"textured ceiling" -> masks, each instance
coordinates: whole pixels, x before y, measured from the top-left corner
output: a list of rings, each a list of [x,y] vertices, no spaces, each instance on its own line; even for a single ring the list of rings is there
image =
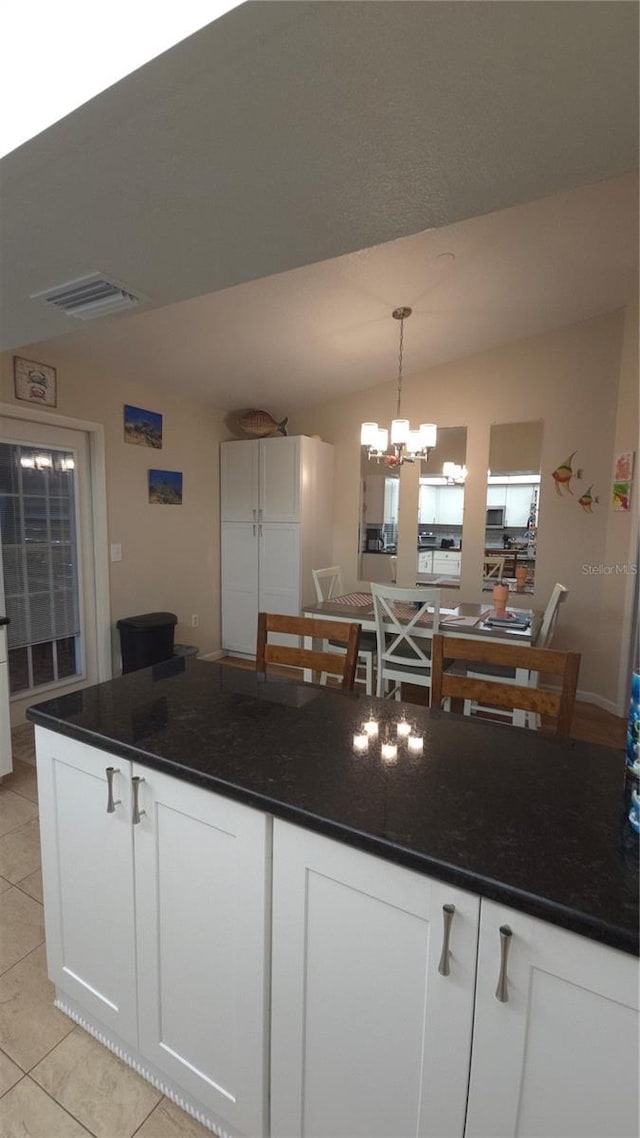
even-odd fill
[[[448,3],[291,2],[245,4],[131,75],[0,162],[0,347],[12,348],[74,332],[78,324],[30,299],[29,294],[96,269],[149,296],[149,307],[159,307],[531,201],[632,170],[637,166],[638,5],[614,0],[586,2],[498,0]],[[357,273],[338,296],[324,301],[339,314],[333,334],[347,356],[358,357],[358,324],[380,325],[380,344],[388,336],[383,315],[389,304],[412,301],[405,288],[389,289]],[[446,277],[444,266],[430,266],[428,274],[408,288],[427,310]],[[307,356],[316,350],[323,328],[314,315],[306,315]],[[208,346],[202,343],[195,382],[203,384]],[[241,339],[250,343],[254,333],[244,323]]]
[[[631,298],[638,281],[638,178],[632,173],[469,220],[155,310],[92,322],[65,339],[37,345],[33,358],[46,360],[51,352],[62,351],[65,359],[98,360],[103,368],[208,401],[222,409],[263,404],[286,411],[393,378],[397,373],[398,325],[391,317],[392,308],[407,303],[414,310],[405,330],[405,375],[418,372],[432,365],[618,308]]]

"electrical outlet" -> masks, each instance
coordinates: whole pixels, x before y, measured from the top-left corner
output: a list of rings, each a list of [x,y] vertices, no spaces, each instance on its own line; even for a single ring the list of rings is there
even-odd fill
[[[199,625],[199,617],[196,613],[191,616],[191,627],[196,629]]]

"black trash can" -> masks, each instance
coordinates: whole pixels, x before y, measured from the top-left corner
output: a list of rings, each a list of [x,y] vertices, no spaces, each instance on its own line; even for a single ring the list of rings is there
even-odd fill
[[[123,674],[144,668],[173,657],[175,626],[177,622],[176,614],[169,612],[154,612],[121,619],[117,622],[120,638]]]

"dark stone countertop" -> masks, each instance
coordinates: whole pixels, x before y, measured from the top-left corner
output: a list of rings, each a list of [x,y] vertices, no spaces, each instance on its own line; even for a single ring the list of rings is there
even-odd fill
[[[6,626],[6,625],[10,624],[10,618],[9,618],[5,616],[0,616],[0,627]]]
[[[178,658],[29,708],[28,720],[73,738],[210,788],[260,809],[623,950],[638,952],[638,840],[625,819],[625,757],[621,751],[581,742],[544,737],[535,732],[303,684],[274,680],[262,683],[254,673],[189,658]],[[352,737],[372,708],[382,730],[396,722],[403,708],[424,737],[424,755],[412,757],[401,745],[395,765],[382,763],[377,744],[364,757],[353,754]]]

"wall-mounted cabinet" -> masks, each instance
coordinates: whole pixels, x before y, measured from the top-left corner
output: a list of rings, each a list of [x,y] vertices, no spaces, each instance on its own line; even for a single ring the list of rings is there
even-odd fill
[[[463,521],[464,501],[464,486],[438,486],[421,483],[419,494],[419,524],[458,525],[462,525]]]

